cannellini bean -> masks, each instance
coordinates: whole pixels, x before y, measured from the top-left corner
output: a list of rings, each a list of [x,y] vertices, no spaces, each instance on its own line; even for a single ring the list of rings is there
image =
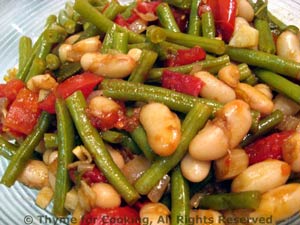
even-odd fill
[[[87,53],[91,53],[98,52],[99,49],[101,45],[101,41],[99,40],[99,36],[94,36],[96,37],[92,37],[85,39],[84,39],[72,45],[73,44],[62,44],[59,48],[59,57],[62,62],[67,61],[75,62],[79,62],[84,54]]]
[[[82,66],[85,71],[90,71],[96,74],[111,78],[122,78],[126,77],[132,72],[135,67],[137,63],[136,62],[131,56],[124,54],[120,53],[114,54],[89,53],[87,53],[82,56],[81,61],[80,61]]]
[[[240,77],[240,73],[238,68],[236,65],[232,64],[225,66],[219,70],[218,74],[218,78],[229,86],[233,88],[235,88],[239,82]]]
[[[180,165],[183,176],[188,180],[192,182],[199,182],[205,179],[209,173],[211,165],[211,162],[209,161],[200,161],[195,159],[190,156],[190,154],[186,154],[184,158],[182,160]]]
[[[300,63],[300,42],[298,38],[297,39],[297,35],[292,32],[288,30],[286,30],[280,34],[276,42],[277,54],[277,55],[282,57],[286,59],[289,59],[294,61]]]
[[[27,84],[27,88],[35,92],[39,92],[41,90],[51,90],[55,88],[58,84],[54,78],[49,74],[44,74],[42,75],[37,75],[28,80]]]
[[[229,43],[230,46],[242,48],[254,48],[258,46],[259,32],[255,28],[251,27],[245,19],[241,17],[236,17],[234,31],[233,35]]]
[[[127,54],[128,55],[133,58],[136,62],[139,60],[142,53],[142,50],[137,48],[132,48],[134,49],[130,49]]]
[[[27,164],[25,168],[19,176],[18,179],[18,181],[22,182],[22,183],[31,188],[41,189],[42,188],[49,185],[48,176],[48,169],[46,165],[41,161],[37,160],[30,160]]]
[[[107,149],[116,165],[121,169],[124,167],[125,163],[124,159],[120,152],[112,148],[111,146],[107,145],[106,144]]]
[[[176,149],[178,145],[181,138],[181,124],[179,119],[175,113],[171,112],[169,108],[163,104],[159,103],[150,103],[142,107],[140,114],[140,121],[145,130],[147,135],[147,139],[150,145],[154,152],[161,156],[167,156],[172,154]]]
[[[147,203],[142,206],[139,213],[141,221],[147,221],[147,224],[156,225],[162,224],[163,225],[168,225],[170,224],[170,220],[169,216],[170,214],[170,210],[164,204],[160,203]]]
[[[255,88],[266,96],[267,96],[271,101],[273,97],[272,91],[268,85],[264,84],[258,84],[253,87]]]
[[[230,101],[235,99],[236,97],[234,90],[223,82],[208,72],[204,71],[201,71],[196,73],[193,75],[201,79],[205,84],[202,88],[200,93],[200,97],[201,96],[205,98],[216,100],[222,103],[226,103]]]
[[[290,165],[293,172],[300,172],[300,133],[298,132],[296,132],[284,142],[282,148],[282,153],[284,161],[288,163]]]
[[[278,160],[269,159],[271,160],[266,160],[252,165],[245,170],[235,178],[234,177],[231,187],[232,192],[237,192],[255,190],[259,191],[263,193],[284,184],[287,180],[290,174],[291,170],[289,165],[285,162]]]
[[[274,110],[278,109],[282,111],[284,115],[290,115],[292,116],[298,113],[300,109],[300,105],[295,102],[292,100],[284,96],[284,95],[279,94],[274,98],[273,103],[274,101]]]
[[[198,210],[191,210],[190,213],[189,224],[202,225],[225,225],[223,221],[222,220],[223,217],[221,213],[217,211],[213,210],[206,210],[200,209]]]
[[[64,44],[70,44],[71,45],[75,43],[79,38],[81,34],[79,33],[72,35],[67,38],[64,42]]]
[[[260,204],[257,210],[250,214],[250,217],[255,217],[268,216],[272,216],[272,219],[276,222],[287,218],[293,215],[298,212],[299,212],[300,208],[300,183],[290,183],[276,188],[269,191],[263,194],[261,199]]]
[[[249,104],[251,108],[260,112],[265,115],[269,114],[273,111],[274,105],[273,103],[267,96],[250,85],[245,83],[239,83],[237,87],[235,89],[237,97],[238,98],[242,99]]]
[[[248,132],[250,130],[252,122],[252,119],[249,105],[243,101],[239,100],[234,100],[224,105],[224,106],[221,110],[216,113],[216,118],[214,122],[216,124],[226,130],[226,135],[228,136],[229,144],[229,148],[232,149],[236,147]]]
[[[227,153],[229,146],[228,139],[222,128],[219,127],[212,122],[208,122],[204,128],[198,132],[198,134],[194,137],[190,143],[189,148],[189,154],[194,158],[198,160],[207,161],[214,160],[222,157]]]
[[[238,16],[243,18],[249,22],[251,22],[253,20],[254,16],[254,10],[253,8],[247,0],[238,0],[237,3],[237,8],[238,14],[237,14]]]
[[[221,158],[215,161],[214,162],[214,167],[215,175],[218,180],[224,180],[231,179],[235,177],[245,170],[248,166],[249,162],[249,159],[247,153],[242,149],[234,149],[230,151],[229,150],[228,154]]]
[[[121,203],[121,197],[119,193],[109,184],[105,183],[97,183],[93,185],[92,184],[91,188],[95,193],[96,195],[95,204],[97,207],[106,208],[112,208],[119,207]]]
[[[113,100],[109,98],[102,96],[96,96],[90,100],[88,107],[89,111],[90,114],[97,117],[101,117],[102,116],[113,112],[117,112],[121,108],[119,104],[118,104]]]

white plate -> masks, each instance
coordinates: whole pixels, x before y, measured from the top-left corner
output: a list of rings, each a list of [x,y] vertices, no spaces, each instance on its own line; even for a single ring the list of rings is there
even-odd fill
[[[65,1],[61,0],[0,0],[0,75],[0,81],[2,81],[3,77],[7,70],[17,65],[18,59],[18,41],[21,36],[26,35],[35,40],[40,33],[44,25],[47,16],[51,14],[56,14],[60,9],[64,7]],[[0,225],[38,224],[60,224],[55,222],[56,218],[51,215],[51,204],[48,210],[43,210],[37,207],[34,202],[35,198],[37,192],[22,185],[17,182],[14,186],[9,189],[0,184]],[[269,0],[269,8],[275,15],[280,17],[285,23],[300,26],[300,0],[291,0],[287,1]],[[0,160],[0,177],[2,176],[9,162],[1,157]],[[300,225],[299,213],[297,218],[295,217],[284,222],[283,224],[289,224]]]

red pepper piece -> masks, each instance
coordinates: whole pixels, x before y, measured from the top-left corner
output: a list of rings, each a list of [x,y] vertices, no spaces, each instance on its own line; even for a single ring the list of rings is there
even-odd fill
[[[165,70],[163,71],[162,80],[162,86],[165,88],[171,89],[179,92],[195,96],[198,96],[201,90],[204,85],[204,82],[200,79],[194,76],[181,74],[182,73],[174,72],[169,70]]]
[[[28,135],[30,134],[37,122],[38,118],[40,114],[40,110],[38,106],[38,94],[31,91],[25,88],[22,88],[18,93],[15,100],[14,100],[9,109],[6,117],[4,121],[4,129],[8,129],[14,132],[16,132]]]
[[[5,84],[0,84],[0,98],[2,97],[6,97],[8,101],[8,104],[12,103],[15,99],[18,93],[21,89],[25,87],[25,86],[24,82],[18,79],[15,79],[10,81]]]
[[[284,132],[276,133],[272,134],[268,136],[258,140],[251,144],[245,147],[245,150],[249,157],[249,163],[250,165],[263,161],[267,159],[282,159],[282,146],[285,140],[292,135],[295,131],[282,131]]]
[[[161,2],[162,1],[157,1],[145,2],[139,1],[136,7],[136,8],[138,11],[144,14],[148,13],[152,13],[154,14],[156,13],[156,9]]]
[[[86,97],[92,92],[96,85],[100,83],[103,79],[103,77],[94,74],[92,73],[86,72],[79,75],[72,76],[72,77],[66,80],[60,84],[58,86],[53,92],[48,95],[46,99],[39,103],[39,105],[40,109],[44,110],[50,113],[55,113],[55,105],[56,97],[61,97],[65,99],[73,93],[79,90],[82,91],[83,95]]]
[[[124,206],[126,207],[120,207],[111,209],[95,208],[94,208],[81,219],[81,221],[80,225],[133,225],[140,225],[140,219],[138,211],[128,206]]]
[[[104,182],[107,183],[107,180],[103,173],[95,166],[93,169],[93,170],[86,171],[80,178],[87,182],[86,183],[90,185],[96,183]],[[76,168],[72,169],[70,169],[69,172],[70,179],[75,183],[76,183]]]
[[[206,53],[201,47],[197,46],[194,47],[189,49],[181,49],[177,50],[177,55],[175,56],[170,56],[167,60],[167,66],[171,67],[184,65],[203,60],[206,58]]]

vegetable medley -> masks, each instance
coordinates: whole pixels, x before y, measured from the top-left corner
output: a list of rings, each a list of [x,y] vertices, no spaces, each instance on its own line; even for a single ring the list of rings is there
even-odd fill
[[[115,0],[77,0],[67,3],[57,16],[51,14],[46,21],[45,29],[34,44],[26,35],[19,40],[19,67],[9,71],[0,87],[0,155],[11,161],[1,179],[1,183],[9,187],[18,181],[31,188],[40,189],[35,202],[39,207],[45,208],[53,201],[53,214],[59,218],[69,216],[73,218],[71,223],[84,225],[121,224],[274,224],[291,216],[300,211],[300,105],[300,33],[296,26],[286,25],[268,11],[267,1],[236,0],[146,1],[138,0],[128,5],[122,5]]]

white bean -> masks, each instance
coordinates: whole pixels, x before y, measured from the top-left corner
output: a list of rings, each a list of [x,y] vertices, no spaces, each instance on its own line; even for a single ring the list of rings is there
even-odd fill
[[[27,164],[25,168],[19,176],[18,179],[18,181],[22,182],[22,183],[31,188],[41,189],[42,188],[49,185],[48,174],[48,169],[46,165],[41,161],[37,160],[30,160]]]
[[[89,53],[87,53],[82,56],[81,61],[81,65],[85,71],[90,71],[98,75],[101,75],[105,77],[112,78],[124,78],[128,76],[133,70],[136,66],[137,62],[130,56],[125,54],[120,53],[114,54]]]
[[[284,115],[290,115],[292,116],[298,113],[300,109],[300,105],[298,104],[294,101],[284,96],[284,95],[279,94],[274,98],[273,103],[274,101],[274,110],[278,109],[282,111]]]
[[[209,161],[203,161],[197,160],[191,157],[190,154],[186,154],[184,158],[182,160],[180,165],[183,176],[188,180],[192,182],[199,182],[205,179],[209,173],[211,165],[211,162]]]
[[[284,161],[288,163],[290,165],[293,172],[300,172],[300,133],[298,132],[296,132],[284,142],[282,148],[282,153]]]
[[[58,84],[54,78],[49,74],[45,74],[41,75],[37,75],[28,80],[27,85],[26,83],[27,88],[35,92],[39,92],[41,90],[51,90],[55,88]]]
[[[299,212],[300,208],[300,183],[290,183],[276,188],[269,191],[263,194],[258,209],[254,212],[250,214],[250,217],[272,216],[272,220],[279,221],[285,219],[293,215],[298,212]],[[266,183],[269,181],[267,179]]]
[[[169,108],[163,104],[159,103],[150,103],[142,107],[140,114],[140,121],[145,130],[147,135],[147,139],[150,145],[154,152],[161,156],[167,156],[172,154],[176,149],[178,145],[181,138],[181,125],[180,121],[178,117],[175,113],[171,112]]]
[[[218,74],[218,78],[222,81],[226,83],[229,86],[233,88],[235,88],[239,82],[240,77],[240,73],[238,68],[236,65],[232,64],[225,66],[219,70]]]
[[[264,84],[260,84],[262,83],[255,85],[254,88],[255,88],[266,96],[271,100],[272,100],[273,96],[272,91],[268,85]]]
[[[201,79],[205,84],[202,88],[200,93],[200,97],[201,96],[205,98],[216,100],[222,103],[226,103],[230,101],[235,99],[236,97],[234,90],[223,82],[208,72],[204,71],[201,71],[196,73],[193,75]]]
[[[267,96],[250,85],[245,83],[239,83],[235,89],[237,97],[241,99],[242,99],[249,104],[251,108],[260,112],[265,115],[269,114],[273,111],[274,105],[273,103]]]
[[[238,16],[242,17],[248,21],[248,22],[252,22],[252,21],[254,17],[254,10],[253,8],[247,0],[238,0],[237,2],[237,6]]]
[[[291,170],[289,165],[285,162],[278,160],[269,159],[271,160],[266,160],[252,165],[245,170],[234,179],[231,186],[231,190],[234,192],[238,192],[245,191],[255,190],[259,191],[263,193],[279,186],[285,184],[285,183],[289,177]]]
[[[292,32],[288,30],[286,30],[280,34],[276,42],[277,54],[277,55],[282,57],[286,59],[289,59],[294,61],[300,63],[300,42],[298,38],[297,39],[297,35]]]
[[[214,160],[223,157],[227,152],[229,148],[228,138],[227,137],[222,129],[213,123],[212,122],[208,122],[206,126],[201,130],[198,133],[192,140],[190,143],[189,148],[189,154],[194,158],[198,160],[207,161]]]
[[[191,223],[189,224],[202,225],[225,225],[223,221],[222,220],[223,217],[221,213],[217,211],[208,209],[209,210],[200,209],[198,210],[191,210],[190,213],[190,217],[189,219]]]
[[[119,207],[121,203],[121,197],[117,191],[109,184],[105,183],[97,183],[93,185],[92,184],[91,188],[95,193],[96,195],[95,204],[97,207],[106,208],[112,208]]]
[[[231,179],[235,177],[245,170],[248,166],[249,162],[249,159],[247,153],[242,149],[234,149],[230,151],[229,151],[227,155],[226,155],[220,159],[216,160],[214,163],[214,167],[215,175],[218,180],[224,180]]]
[[[133,58],[136,62],[139,60],[142,53],[142,50],[137,48],[132,48],[134,49],[130,49],[127,54],[128,55]]]
[[[88,106],[89,112],[92,115],[96,117],[102,117],[113,112],[116,112],[120,110],[120,105],[118,104],[113,100],[109,98],[102,96],[97,96],[93,98],[90,101]]]
[[[156,225],[160,225],[158,224],[164,225],[168,225],[170,224],[170,220],[169,215],[170,215],[170,211],[164,204],[160,203],[148,203],[144,205],[143,205],[139,213],[142,222],[143,221],[147,221],[147,224]]]

